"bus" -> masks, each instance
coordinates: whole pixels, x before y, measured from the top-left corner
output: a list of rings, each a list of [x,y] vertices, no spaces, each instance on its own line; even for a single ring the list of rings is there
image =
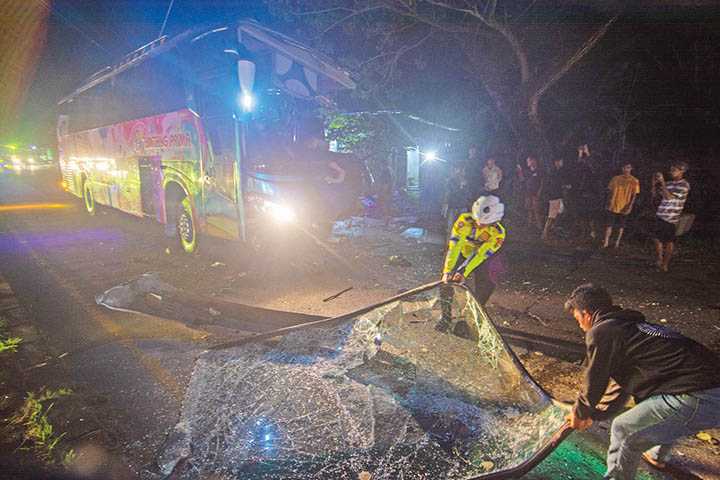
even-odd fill
[[[232,23],[194,28],[169,39],[166,35],[128,54],[121,62],[96,72],[72,93],[60,100],[57,129],[59,161],[64,189],[82,199],[86,211],[93,215],[100,204],[137,216],[153,218],[165,226],[166,235],[176,237],[183,251],[190,253],[197,251],[199,234],[244,241],[269,222],[315,222],[332,200],[321,198],[311,185],[313,175],[321,175],[330,152],[306,148],[304,141],[311,136],[322,136],[322,120],[318,121],[318,112],[334,107],[333,97],[357,87],[350,74],[319,53],[250,19]]]

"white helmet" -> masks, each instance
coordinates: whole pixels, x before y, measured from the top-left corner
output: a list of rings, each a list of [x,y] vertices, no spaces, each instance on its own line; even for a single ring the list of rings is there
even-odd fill
[[[486,225],[498,222],[503,218],[504,212],[504,204],[500,202],[499,198],[490,194],[489,196],[480,196],[474,203],[472,207],[472,217],[477,223]]]

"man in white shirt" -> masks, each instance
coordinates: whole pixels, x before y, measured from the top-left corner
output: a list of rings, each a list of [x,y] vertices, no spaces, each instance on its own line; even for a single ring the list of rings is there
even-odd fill
[[[493,194],[499,189],[503,173],[501,169],[497,166],[494,158],[491,157],[486,160],[485,166],[482,171],[485,192]]]

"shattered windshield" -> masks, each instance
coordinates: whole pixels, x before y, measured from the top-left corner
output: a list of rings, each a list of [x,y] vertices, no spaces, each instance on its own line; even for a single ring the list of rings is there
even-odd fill
[[[466,290],[459,286],[437,286],[415,293],[410,293],[358,315],[221,350],[209,351],[199,358],[186,394],[180,420],[161,455],[159,464],[169,473],[174,467],[179,478],[294,479],[466,479],[519,466],[540,450],[562,426],[564,413],[528,376],[507,348],[484,311]]]

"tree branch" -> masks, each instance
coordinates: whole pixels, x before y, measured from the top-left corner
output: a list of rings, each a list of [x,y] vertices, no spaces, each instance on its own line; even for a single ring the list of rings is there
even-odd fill
[[[530,78],[530,70],[529,63],[526,51],[524,47],[517,36],[512,32],[508,26],[497,21],[495,15],[497,4],[497,0],[492,0],[485,2],[482,14],[478,9],[476,4],[473,8],[463,8],[451,5],[443,1],[435,0],[424,0],[429,4],[434,6],[467,14],[477,19],[490,29],[495,31],[501,35],[509,44],[516,58],[520,70],[521,82],[522,85],[527,85]]]
[[[619,17],[619,13],[617,13],[612,17],[590,36],[573,55],[568,58],[565,63],[538,88],[532,96],[539,98],[558,81],[596,45],[603,37],[611,26]]]

